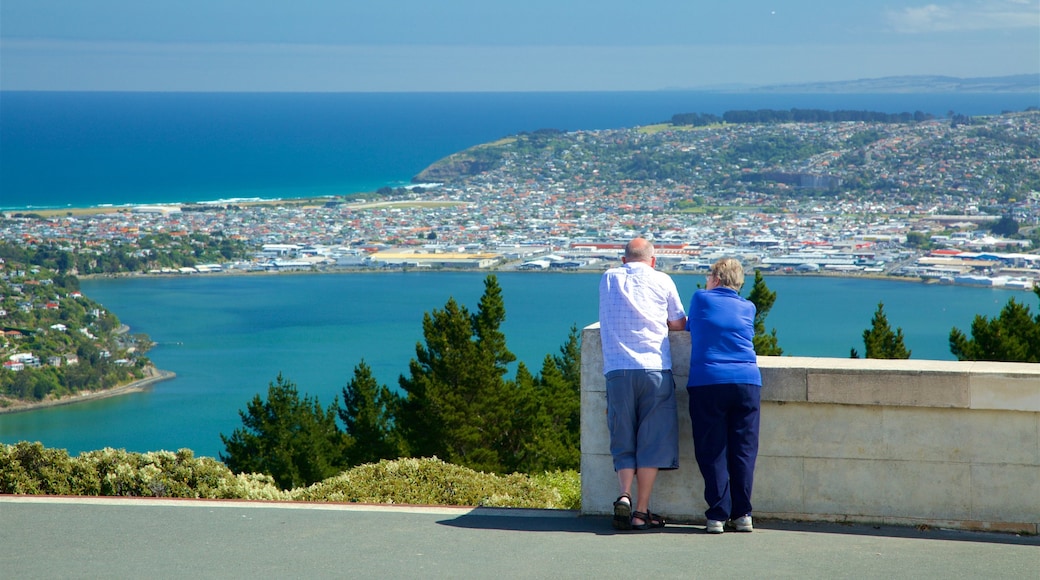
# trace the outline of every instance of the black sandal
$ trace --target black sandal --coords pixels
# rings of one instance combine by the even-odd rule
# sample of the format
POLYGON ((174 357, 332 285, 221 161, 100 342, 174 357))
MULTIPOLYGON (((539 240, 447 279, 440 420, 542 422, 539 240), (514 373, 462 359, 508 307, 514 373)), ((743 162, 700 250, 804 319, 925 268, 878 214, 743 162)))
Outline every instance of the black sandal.
POLYGON ((614 529, 623 530, 627 530, 632 529, 632 525, 631 520, 632 514, 631 496, 626 493, 618 497, 613 504, 613 519, 612 524, 614 529), (629 501, 622 501, 626 499, 629 501))
POLYGON ((640 530, 647 530, 653 528, 661 528, 665 527, 666 523, 663 517, 657 514, 650 512, 640 512, 636 511, 631 513, 631 517, 643 520, 644 524, 630 524, 631 529, 640 530))

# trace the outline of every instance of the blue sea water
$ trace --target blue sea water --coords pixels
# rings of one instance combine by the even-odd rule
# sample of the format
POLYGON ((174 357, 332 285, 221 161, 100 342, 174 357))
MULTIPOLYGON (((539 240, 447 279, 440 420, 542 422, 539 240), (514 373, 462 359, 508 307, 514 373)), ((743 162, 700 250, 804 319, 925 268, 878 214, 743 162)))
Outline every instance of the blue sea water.
POLYGON ((79 93, 0 91, 0 209, 50 208, 184 202, 239 198, 297 198, 373 191, 385 185, 401 186, 434 161, 467 147, 520 132, 548 128, 567 130, 621 128, 664 121, 679 113, 723 113, 728 110, 805 108, 867 110, 894 113, 920 111, 943 117, 950 111, 971 115, 993 114, 1040 105, 1037 94, 764 94, 673 91, 648 92, 486 93, 79 93))
MULTIPOLYGON (((486 274, 416 272, 83 280, 83 292, 112 310, 136 333, 146 333, 158 344, 149 356, 158 367, 176 372, 178 376, 143 392, 103 400, 0 416, 0 442, 37 441, 75 453, 109 446, 136 451, 189 448, 199 455, 216 457, 224 448, 219 436, 242 426, 238 412, 280 374, 295 383, 301 393, 317 397, 324 407, 330 404, 352 377, 355 366, 364 360, 380 383, 395 388, 422 338, 422 314, 443 307, 450 297, 475 312, 486 274)), ((777 293, 777 301, 767 320, 767 328, 775 328, 785 355, 847 358, 852 347, 863 353, 862 335, 881 301, 891 326, 901 328, 914 359, 952 360, 947 337, 954 326, 968 333, 974 315, 995 316, 1011 297, 1036 309, 1035 296, 1027 292, 879 280, 769 276, 766 284, 777 293)), ((572 326, 581 328, 597 320, 598 274, 498 273, 508 316, 503 326, 509 348, 536 374, 546 355, 557 355, 572 326)), ((674 275, 682 296, 690 296, 704 276, 674 275)))

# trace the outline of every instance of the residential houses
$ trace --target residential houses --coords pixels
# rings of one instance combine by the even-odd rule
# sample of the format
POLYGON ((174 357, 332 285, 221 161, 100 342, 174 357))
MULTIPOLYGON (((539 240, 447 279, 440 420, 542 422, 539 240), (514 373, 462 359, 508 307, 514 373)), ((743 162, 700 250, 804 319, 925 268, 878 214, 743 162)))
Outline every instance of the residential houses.
POLYGON ((885 125, 862 122, 609 130, 572 132, 551 149, 506 151, 499 166, 479 175, 464 176, 396 198, 372 196, 346 203, 214 205, 207 211, 184 212, 158 205, 118 212, 48 218, 8 218, 0 235, 7 242, 22 244, 50 243, 76 252, 102 252, 158 231, 176 236, 217 232, 255 247, 255 256, 242 262, 151 270, 151 274, 176 275, 236 272, 378 268, 514 268, 523 270, 602 269, 615 262, 618 244, 638 234, 653 239, 659 247, 662 267, 682 271, 697 270, 714 257, 736 254, 755 267, 791 273, 822 272, 845 275, 891 275, 956 280, 958 275, 1040 279, 1035 261, 1021 257, 1034 250, 1028 241, 991 236, 985 227, 998 216, 982 214, 980 208, 998 208, 1027 228, 1040 225, 1040 191, 1021 190, 1020 181, 1040 183, 1040 157, 1023 144, 1040 142, 1040 111, 981 118, 976 124, 958 125, 946 120, 885 125), (735 156, 732 152, 779 137, 813 144, 818 153, 787 161, 735 156), (638 153, 673 163, 674 178, 621 178, 618 170, 638 153), (924 234, 933 248, 956 250, 957 254, 937 255, 905 245, 910 234, 924 234), (855 196, 841 193, 851 183, 869 184, 855 196), (982 252, 995 259, 978 261, 982 252))

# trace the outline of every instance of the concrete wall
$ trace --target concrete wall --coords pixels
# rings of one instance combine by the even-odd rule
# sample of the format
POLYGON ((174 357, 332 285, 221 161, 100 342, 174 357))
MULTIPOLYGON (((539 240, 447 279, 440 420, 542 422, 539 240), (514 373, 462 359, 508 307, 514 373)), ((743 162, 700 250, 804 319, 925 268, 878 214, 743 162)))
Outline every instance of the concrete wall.
MULTIPOLYGON (((1019 363, 759 357, 763 380, 760 448, 753 499, 755 517, 762 518, 933 526, 969 529, 1040 532, 1040 365, 1019 363)), ((610 455, 600 337, 598 323, 582 330, 581 440, 582 513, 592 515, 610 514, 618 489, 610 455)), ((680 430, 680 469, 659 474, 651 507, 674 521, 704 522, 703 482, 694 458, 686 389, 690 347, 689 333, 672 332, 671 340, 680 430)))

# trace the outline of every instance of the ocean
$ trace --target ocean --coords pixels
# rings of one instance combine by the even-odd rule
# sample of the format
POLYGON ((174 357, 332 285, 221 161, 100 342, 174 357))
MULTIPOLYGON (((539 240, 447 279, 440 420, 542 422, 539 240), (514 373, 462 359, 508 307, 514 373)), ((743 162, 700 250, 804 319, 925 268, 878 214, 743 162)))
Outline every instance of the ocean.
POLYGON ((1040 94, 781 94, 672 91, 642 92, 534 93, 211 93, 77 93, 0 91, 0 210, 191 202, 228 199, 285 199, 348 194, 404 185, 429 164, 459 150, 520 132, 549 128, 565 130, 622 128, 665 121, 678 113, 723 113, 728 110, 803 108, 865 110, 893 113, 921 111, 941 117, 950 112, 969 115, 995 114, 1040 105, 1040 94))
MULTIPOLYGON (((522 131, 621 128, 663 121, 678 113, 723 113, 728 110, 810 108, 986 115, 1040 105, 1037 94, 770 95, 667 91, 630 93, 322 94, 0 93, 0 210, 189 202, 241 198, 286 199, 373 191, 379 187, 404 185, 427 165, 458 150, 522 131)), ((144 393, 24 413, 0 415, 0 442, 28 440, 78 453, 108 446, 136 451, 188 448, 214 458, 224 449, 219 436, 242 426, 238 414, 255 394, 262 394, 279 373, 327 406, 341 391, 362 359, 371 366, 379 382, 395 387, 421 339, 422 313, 442 307, 450 296, 473 309, 483 289, 483 273, 403 273, 84 280, 83 291, 158 343, 149 356, 160 367, 178 375, 144 393)), ((1012 296, 1034 307, 1034 295, 1015 291, 843 278, 776 277, 766 279, 779 298, 768 322, 788 355, 846 357, 852 347, 862 351, 862 336, 880 300, 893 327, 902 327, 913 358, 951 360, 946 340, 952 326, 967 331, 975 314, 994 316, 1012 296)), ((580 328, 596 320, 596 275, 507 273, 499 275, 507 305, 506 331, 510 348, 536 373, 547 354, 557 354, 573 324, 580 328)), ((681 292, 688 296, 703 277, 676 275, 681 292)))
MULTIPOLYGON (((341 392, 362 360, 371 367, 378 382, 395 388, 422 338, 422 313, 442 308, 450 297, 475 312, 486 273, 411 272, 108 279, 82 280, 83 292, 112 310, 136 333, 146 333, 158 344, 148 355, 159 368, 176 372, 178 376, 143 392, 101 400, 0 416, 0 442, 36 441, 74 453, 109 447, 139 451, 191 449, 198 455, 217 457, 224 448, 219 436, 242 426, 239 413, 256 394, 266 396, 267 386, 280 374, 327 407, 341 392)), ((882 301, 891 327, 901 329, 913 359, 954 360, 948 349, 948 334, 954 326, 968 333, 975 315, 995 316, 1011 297, 1037 310, 1033 293, 1000 289, 928 285, 918 282, 776 275, 765 278, 768 286, 777 293, 777 301, 767 319, 767 328, 775 328, 785 355, 847 358, 852 347, 863 353, 862 332, 869 327, 877 304, 882 301)), ((598 274, 499 272, 507 316, 503 327, 509 348, 536 374, 546 356, 558 354, 572 326, 581 329, 597 320, 598 274)), ((704 276, 680 273, 673 276, 683 297, 690 296, 704 276)))

